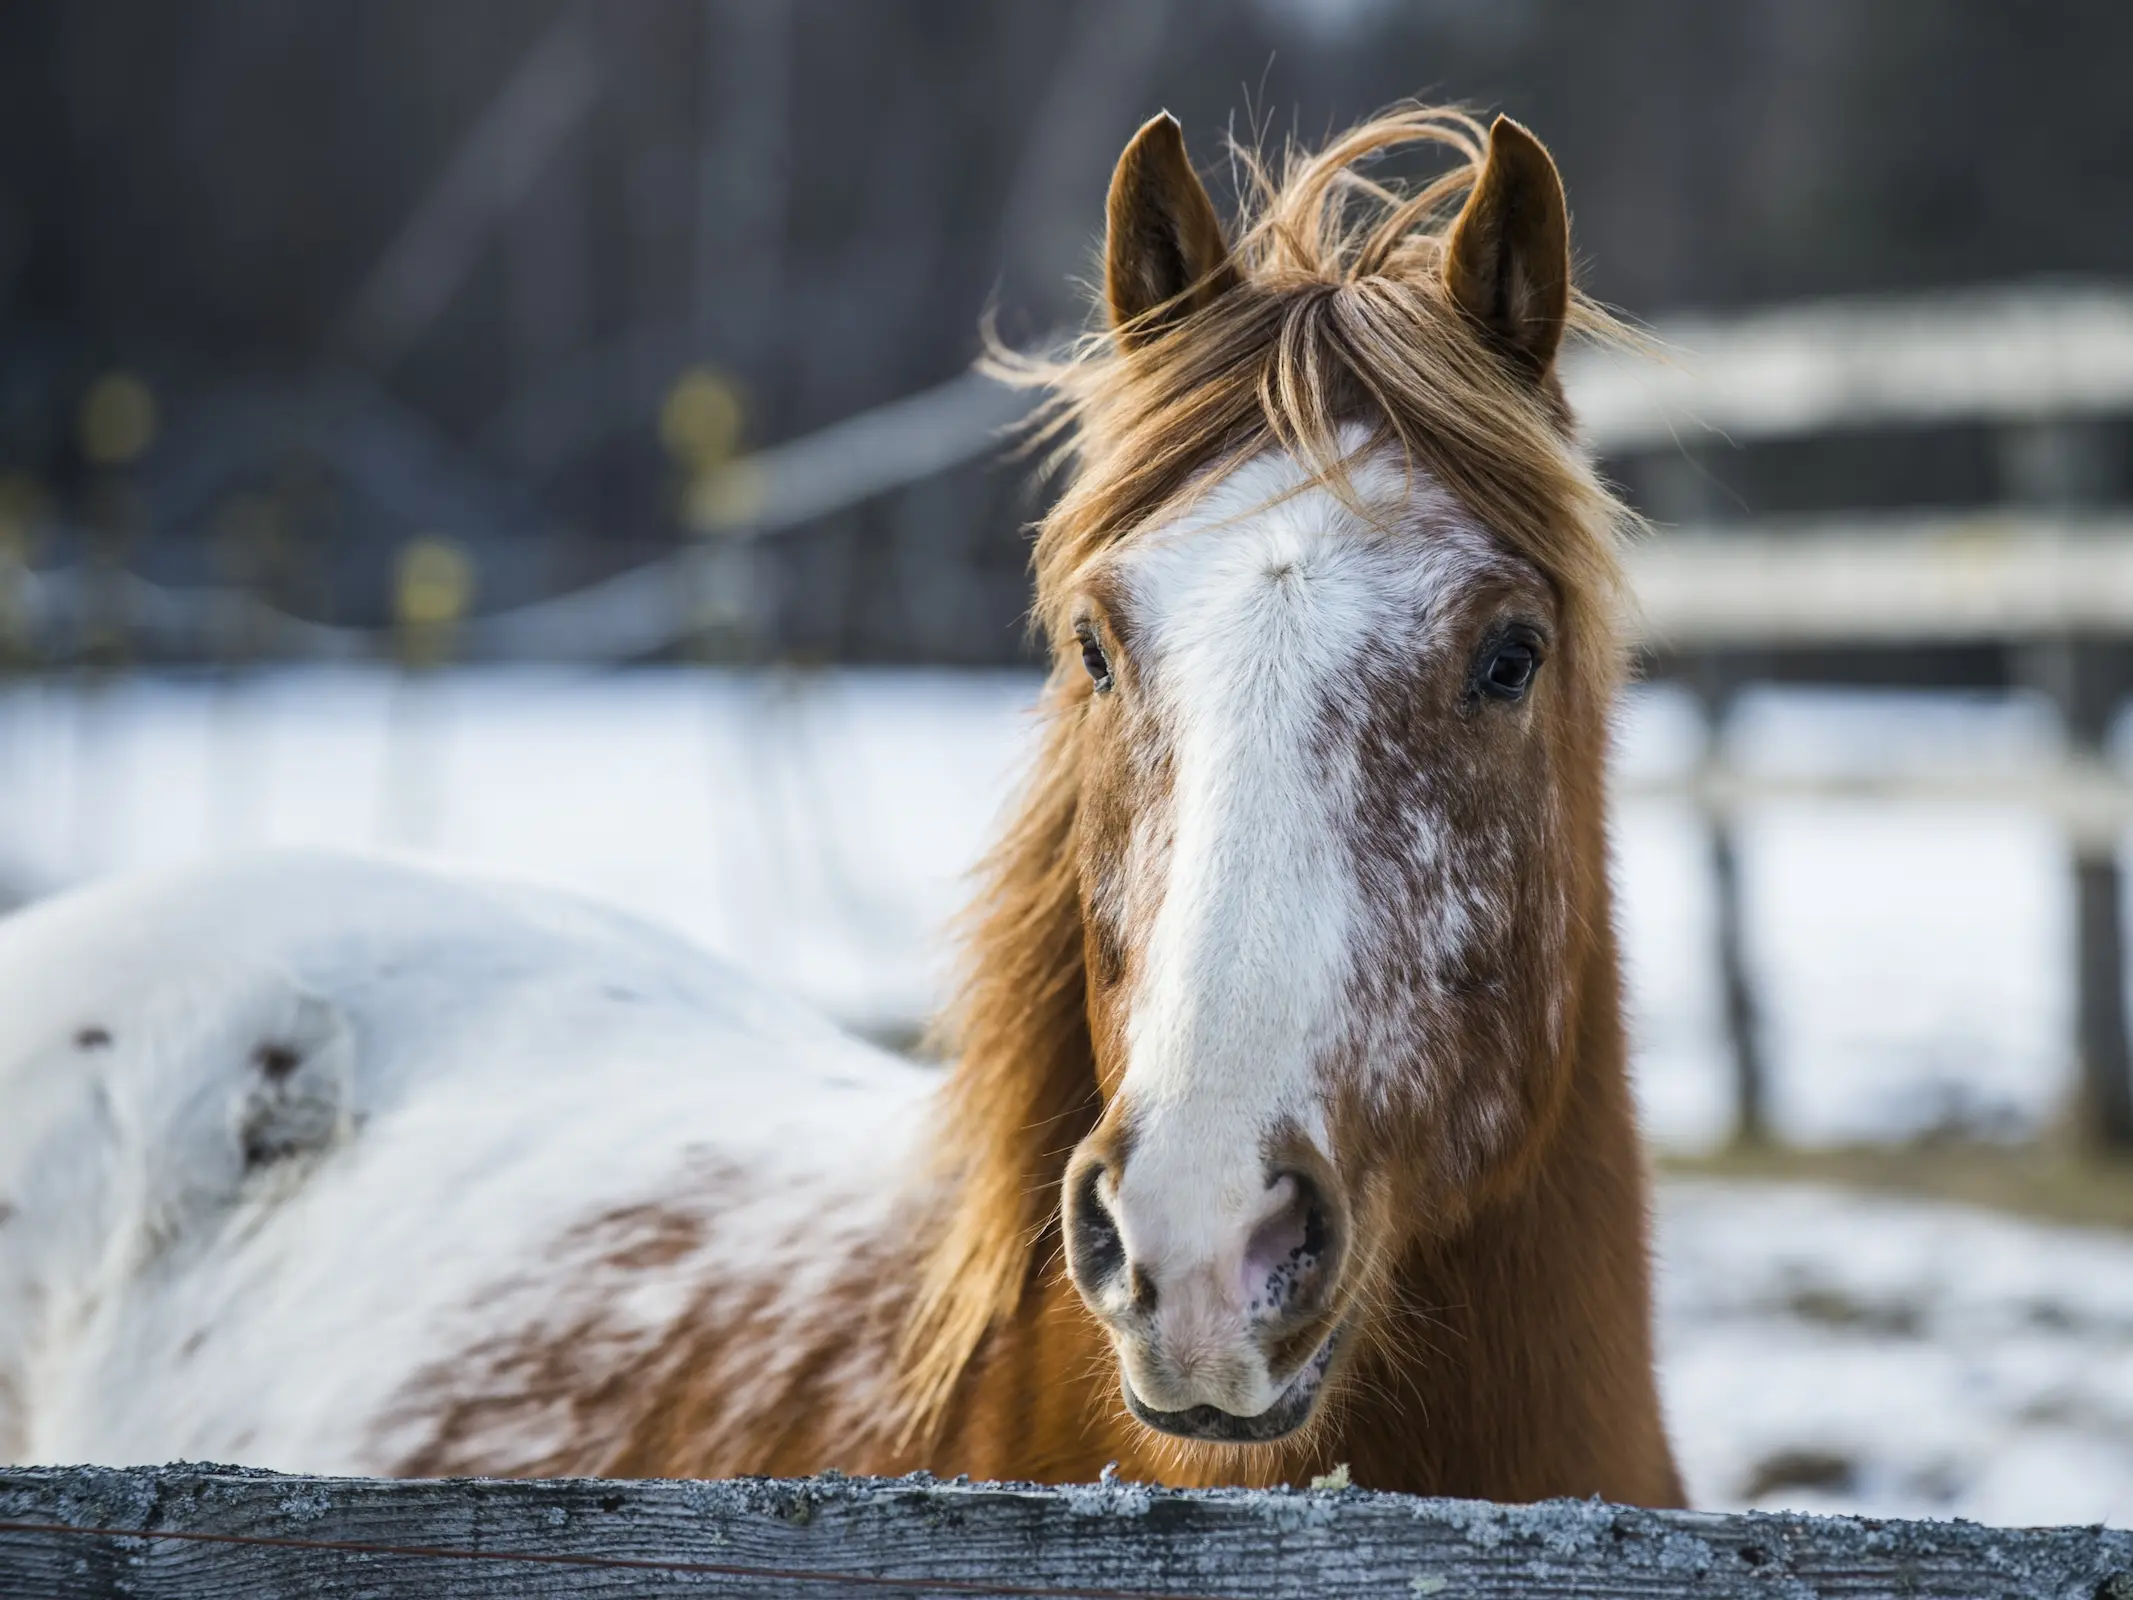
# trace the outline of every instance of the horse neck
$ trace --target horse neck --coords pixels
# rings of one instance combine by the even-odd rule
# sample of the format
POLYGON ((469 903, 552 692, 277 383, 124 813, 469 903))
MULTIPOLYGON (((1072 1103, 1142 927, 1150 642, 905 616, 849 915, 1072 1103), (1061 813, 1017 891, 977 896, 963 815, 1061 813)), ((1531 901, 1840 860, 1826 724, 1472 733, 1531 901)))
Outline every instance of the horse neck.
POLYGON ((900 1449, 948 1439, 953 1413, 967 1410, 974 1362, 1013 1339, 1029 1314, 1043 1265, 1056 1251, 1056 1193, 1068 1154, 1100 1112, 1087 1014, 1083 922, 1078 883, 1078 721, 1054 704, 1042 751, 1018 812, 985 865, 967 935, 967 966, 946 1039, 956 1062, 938 1095, 933 1126, 933 1162, 921 1180, 932 1189, 917 1227, 915 1284, 897 1353, 897 1435, 900 1449))
POLYGON ((1597 935, 1584 960, 1560 1108, 1547 1133, 1505 1190, 1482 1204, 1456 1236, 1411 1248, 1398 1271, 1386 1323, 1359 1364, 1354 1396, 1333 1452, 1351 1463, 1358 1481, 1380 1488, 1511 1501, 1592 1494, 1645 1505, 1681 1504, 1683 1495, 1662 1424, 1653 1369, 1648 1250, 1648 1183, 1627 1081, 1618 960, 1604 875, 1598 879, 1597 935))

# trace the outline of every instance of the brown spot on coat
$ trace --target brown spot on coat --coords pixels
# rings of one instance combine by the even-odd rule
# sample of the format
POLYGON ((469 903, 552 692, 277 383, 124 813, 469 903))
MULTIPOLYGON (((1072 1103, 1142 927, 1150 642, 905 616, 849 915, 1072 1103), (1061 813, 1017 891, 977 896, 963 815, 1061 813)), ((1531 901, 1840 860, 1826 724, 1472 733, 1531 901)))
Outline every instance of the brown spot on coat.
POLYGON ((109 1048, 113 1043, 113 1036, 109 1030, 100 1025, 91 1024, 81 1028, 74 1034, 73 1041, 76 1048, 83 1051, 98 1051, 109 1048))
POLYGON ((508 1319, 516 1301, 529 1318, 417 1373, 384 1421, 389 1432, 413 1423, 416 1439, 394 1463, 397 1475, 716 1476, 801 1470, 800 1461, 864 1466, 857 1441, 882 1408, 821 1381, 830 1368, 854 1360, 878 1382, 885 1377, 901 1299, 898 1275, 863 1249, 845 1264, 829 1294, 801 1305, 788 1304, 778 1275, 735 1283, 719 1274, 711 1221, 753 1179, 728 1160, 685 1161, 680 1186, 686 1197, 614 1207, 568 1229, 548 1254, 568 1264, 569 1295, 557 1303, 537 1279, 515 1278, 477 1294, 473 1302, 508 1319), (646 1281, 689 1284, 688 1308, 670 1324, 640 1327, 615 1316, 632 1285, 646 1281))

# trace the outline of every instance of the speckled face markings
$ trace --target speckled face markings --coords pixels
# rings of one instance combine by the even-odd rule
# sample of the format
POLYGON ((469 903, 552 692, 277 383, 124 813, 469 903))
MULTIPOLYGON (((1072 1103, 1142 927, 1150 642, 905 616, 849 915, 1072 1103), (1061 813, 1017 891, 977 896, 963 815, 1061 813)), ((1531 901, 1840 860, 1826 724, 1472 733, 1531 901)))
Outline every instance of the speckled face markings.
POLYGON ((1122 542, 1090 575, 1085 624, 1105 648, 1112 681, 1089 705, 1101 726, 1101 775, 1085 790, 1084 899, 1099 960, 1092 1009, 1108 1112, 1076 1160, 1097 1178, 1068 1191, 1076 1238, 1117 1237, 1091 1256, 1119 1262, 1119 1290, 1083 1288, 1115 1336, 1130 1402, 1162 1416, 1203 1407, 1256 1418, 1323 1375, 1339 1324, 1352 1212, 1373 1164, 1365 1129, 1437 1144, 1444 1170, 1481 1163, 1512 1133, 1523 1039, 1512 1011, 1525 986, 1517 965, 1559 947, 1567 897, 1535 867, 1556 802, 1534 702, 1476 690, 1476 665, 1510 629, 1544 655, 1558 622, 1549 586, 1430 480, 1383 453, 1361 459, 1343 496, 1276 451, 1208 488, 1179 516, 1122 542))

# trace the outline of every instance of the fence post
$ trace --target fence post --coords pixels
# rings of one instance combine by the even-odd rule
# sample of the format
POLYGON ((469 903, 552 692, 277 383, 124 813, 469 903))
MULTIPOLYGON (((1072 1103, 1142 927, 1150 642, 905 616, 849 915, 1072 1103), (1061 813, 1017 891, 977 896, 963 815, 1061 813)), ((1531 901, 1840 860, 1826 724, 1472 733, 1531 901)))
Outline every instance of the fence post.
POLYGON ((2106 1149, 2133 1149, 2133 1059, 2128 1053, 2124 988, 2123 873, 2112 846, 2077 845, 2074 864, 2077 930, 2077 1020, 2085 1132, 2092 1142, 2106 1149))
MULTIPOLYGON (((2080 1078, 2079 1117, 2084 1138, 2101 1149, 2133 1150, 2133 1050, 2128 1037, 2123 873, 2115 837, 2077 833, 2071 842, 2075 924, 2076 1044, 2080 1078)), ((2103 756, 2112 719, 2128 681, 2128 647, 2114 642, 2067 638, 2034 647, 2027 675, 2056 701, 2075 752, 2096 760, 2103 756)))
MULTIPOLYGON (((2086 1140, 2103 1149, 2133 1150, 2133 1051, 2129 1051, 2126 997, 2123 876, 2115 837, 2079 833, 2071 840, 2076 948, 2076 1044, 2080 1075, 2079 1119, 2086 1140)), ((2002 485, 2010 501, 2065 514, 2097 503, 2108 494, 2117 463, 2096 427, 2063 417, 2044 417, 2002 429, 1998 442, 2002 485)), ((2035 642, 2020 665, 2021 674, 2055 701, 2075 753, 2099 760, 2105 752, 2111 722, 2129 681, 2127 645, 2112 640, 2067 635, 2035 642)))
POLYGON ((1743 1145, 1759 1145, 1768 1142, 1767 1076, 1758 1033, 1759 1020, 1745 952, 1745 901, 1740 878, 1736 830, 1730 816, 1714 815, 1707 824, 1716 907, 1717 945, 1724 1022, 1733 1065, 1735 1109, 1734 1142, 1743 1145))
MULTIPOLYGON (((1732 1066, 1735 1117, 1734 1140, 1739 1145, 1759 1145, 1769 1140, 1767 1074, 1759 1033, 1759 1019, 1746 950, 1746 904, 1740 869, 1736 820, 1727 808, 1706 803, 1704 821, 1714 898, 1715 941, 1720 983, 1722 1014, 1732 1066)), ((1707 735, 1703 760, 1707 772, 1716 772, 1723 764, 1723 732, 1737 688, 1736 675, 1726 664, 1705 656, 1692 665, 1688 676, 1705 712, 1707 735)))

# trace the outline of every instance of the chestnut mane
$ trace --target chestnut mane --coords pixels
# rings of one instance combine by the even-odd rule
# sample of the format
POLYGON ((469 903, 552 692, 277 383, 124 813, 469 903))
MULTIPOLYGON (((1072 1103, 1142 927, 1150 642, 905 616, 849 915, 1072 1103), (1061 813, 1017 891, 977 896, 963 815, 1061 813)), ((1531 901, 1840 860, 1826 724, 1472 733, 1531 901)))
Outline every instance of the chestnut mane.
MULTIPOLYGON (((1085 676, 1071 662, 1070 579, 1090 557, 1264 449, 1291 449, 1346 498, 1343 429, 1362 423, 1372 450, 1394 444, 1552 582, 1575 637, 1592 705, 1604 705, 1619 669, 1617 543, 1633 519, 1576 450, 1559 387, 1513 372, 1448 295, 1442 270, 1449 229, 1482 170, 1487 131, 1460 110, 1409 105, 1361 124, 1314 152, 1287 150, 1278 177, 1248 149, 1234 152, 1244 198, 1223 288, 1152 339, 1093 332, 1058 361, 993 351, 991 367, 1007 380, 1049 391, 1036 432, 1066 482, 1036 531, 1034 619, 1054 653, 1040 750, 1015 812, 985 863, 965 922, 960 986, 938 1029, 953 1070, 939 1101, 930 1204, 940 1207, 901 1340, 903 1445, 920 1447, 937 1433, 961 1376, 986 1337, 1057 1260, 1055 1211, 1066 1157, 1101 1114, 1087 1013, 1076 838, 1085 676), (1451 157, 1446 171, 1412 187, 1370 175, 1372 162, 1411 146, 1451 157)), ((1573 296, 1569 325, 1590 337, 1620 332, 1604 312, 1573 296)))

